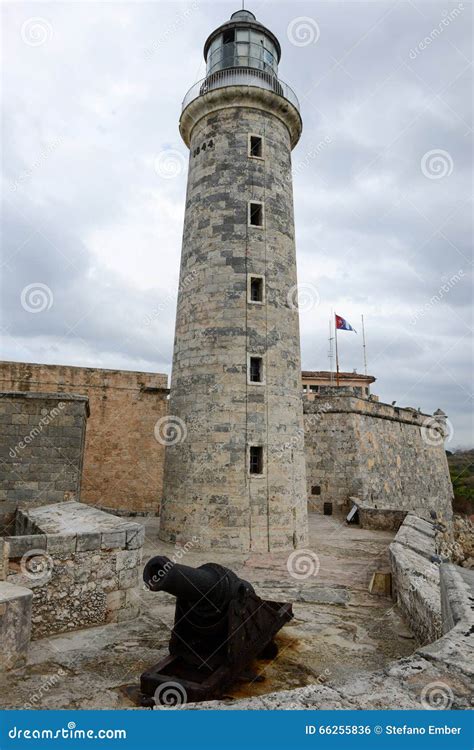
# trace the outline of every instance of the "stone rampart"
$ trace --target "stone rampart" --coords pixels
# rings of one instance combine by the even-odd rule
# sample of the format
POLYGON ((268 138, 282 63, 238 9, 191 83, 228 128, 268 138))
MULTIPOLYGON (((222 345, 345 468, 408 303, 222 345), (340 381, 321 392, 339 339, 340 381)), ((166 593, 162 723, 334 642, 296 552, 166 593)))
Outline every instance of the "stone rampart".
POLYGON ((31 507, 80 498, 85 434, 88 414, 88 400, 86 396, 58 393, 14 392, 0 392, 0 529, 8 534, 17 507, 31 507))
MULTIPOLYGON (((334 512, 344 513, 352 506, 352 499, 360 501, 365 509, 403 511, 429 519, 432 511, 436 512, 439 518, 452 518, 452 489, 444 446, 445 425, 443 416, 432 416, 374 401, 344 395, 317 398, 304 402, 305 440, 308 497, 311 507, 321 510, 324 502, 332 502, 334 512)), ((375 528, 377 520, 371 517, 368 522, 375 528)))
POLYGON ((90 412, 86 436, 81 501, 106 510, 154 514, 159 511, 162 489, 164 454, 164 445, 155 439, 154 429, 158 420, 167 414, 167 375, 161 374, 67 366, 12 362, 1 362, 0 367, 0 388, 13 391, 55 392, 80 394, 89 397, 90 412))

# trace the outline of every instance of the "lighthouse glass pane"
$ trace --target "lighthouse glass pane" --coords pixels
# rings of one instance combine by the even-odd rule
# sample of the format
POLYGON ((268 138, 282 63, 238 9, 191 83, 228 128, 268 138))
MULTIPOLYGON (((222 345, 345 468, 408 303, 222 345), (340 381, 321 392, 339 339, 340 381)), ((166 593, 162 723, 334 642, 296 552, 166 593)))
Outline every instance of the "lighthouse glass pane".
POLYGON ((215 40, 211 43, 210 47, 210 51, 211 53, 213 52, 221 45, 222 41, 222 35, 218 35, 215 40))
POLYGON ((247 30, 237 30, 236 35, 237 42, 248 42, 249 40, 249 31, 247 30))

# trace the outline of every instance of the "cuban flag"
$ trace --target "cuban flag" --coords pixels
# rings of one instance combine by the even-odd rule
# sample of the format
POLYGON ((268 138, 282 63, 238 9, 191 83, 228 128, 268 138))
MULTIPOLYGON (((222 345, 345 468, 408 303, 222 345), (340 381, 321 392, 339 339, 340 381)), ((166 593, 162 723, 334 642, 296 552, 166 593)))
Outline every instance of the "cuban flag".
POLYGON ((341 330, 357 332, 345 319, 340 316, 336 314, 335 315, 335 319, 336 329, 341 330))

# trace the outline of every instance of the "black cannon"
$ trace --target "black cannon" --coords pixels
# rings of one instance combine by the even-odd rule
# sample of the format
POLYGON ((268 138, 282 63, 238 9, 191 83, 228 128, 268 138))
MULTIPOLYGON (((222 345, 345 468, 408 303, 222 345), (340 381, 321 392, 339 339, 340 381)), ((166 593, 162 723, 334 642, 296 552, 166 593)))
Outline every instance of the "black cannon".
POLYGON ((279 629, 293 617, 291 604, 263 600, 257 596, 251 584, 240 578, 229 569, 214 563, 208 563, 196 568, 174 563, 165 556, 157 556, 149 560, 144 569, 143 577, 146 585, 153 591, 164 591, 177 597, 174 625, 169 644, 169 655, 141 675, 140 688, 143 706, 169 702, 165 686, 174 685, 178 687, 177 701, 201 701, 218 697, 237 679, 242 676, 254 658, 274 658, 279 650, 273 640, 279 629))

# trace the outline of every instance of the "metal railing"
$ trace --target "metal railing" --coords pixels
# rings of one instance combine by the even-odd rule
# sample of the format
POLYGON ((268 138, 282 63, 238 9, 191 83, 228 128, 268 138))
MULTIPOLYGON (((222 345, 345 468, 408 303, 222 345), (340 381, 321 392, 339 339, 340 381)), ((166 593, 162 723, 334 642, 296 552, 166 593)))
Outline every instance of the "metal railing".
POLYGON ((252 86, 269 90, 286 99, 299 111, 300 109, 298 99, 293 90, 285 83, 270 73, 253 68, 241 67, 220 70, 209 75, 192 86, 184 97, 182 105, 182 111, 194 100, 210 91, 228 86, 239 85, 252 86))

